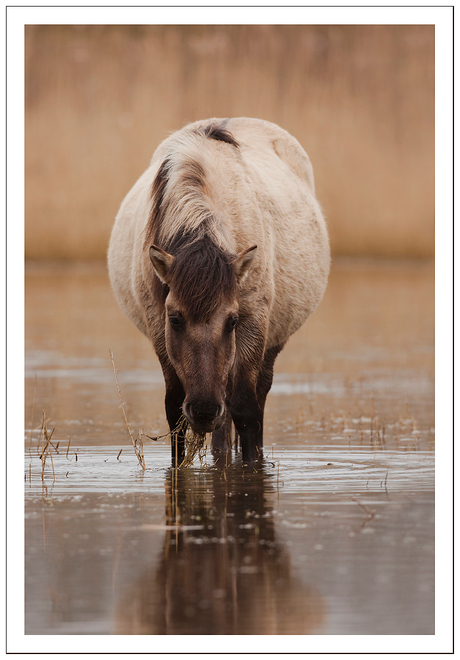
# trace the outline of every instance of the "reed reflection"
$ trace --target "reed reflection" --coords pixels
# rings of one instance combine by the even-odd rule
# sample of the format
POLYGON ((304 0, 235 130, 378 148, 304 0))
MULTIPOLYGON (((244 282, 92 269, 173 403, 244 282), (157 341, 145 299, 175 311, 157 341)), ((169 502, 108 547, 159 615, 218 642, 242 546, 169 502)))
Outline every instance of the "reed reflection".
POLYGON ((116 634, 305 634, 316 632, 324 619, 324 600, 312 589, 304 586, 293 576, 288 548, 277 536, 272 502, 276 489, 276 477, 265 468, 254 471, 234 465, 221 469, 169 470, 166 481, 166 507, 167 527, 163 551, 157 561, 125 595, 119 604, 116 615, 116 634))

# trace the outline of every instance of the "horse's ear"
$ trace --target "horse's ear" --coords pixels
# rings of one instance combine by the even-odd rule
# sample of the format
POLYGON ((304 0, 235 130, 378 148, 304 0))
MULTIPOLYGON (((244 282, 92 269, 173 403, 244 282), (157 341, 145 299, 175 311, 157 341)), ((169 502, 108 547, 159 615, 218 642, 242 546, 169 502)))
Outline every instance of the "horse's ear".
POLYGON ((233 267, 238 281, 240 282, 244 279, 251 264, 255 256, 257 248, 257 245, 255 245, 239 253, 233 262, 233 267))
POLYGON ((175 257, 154 245, 152 245, 149 250, 149 256, 154 268, 157 275, 162 282, 167 283, 168 278, 168 274, 175 257))

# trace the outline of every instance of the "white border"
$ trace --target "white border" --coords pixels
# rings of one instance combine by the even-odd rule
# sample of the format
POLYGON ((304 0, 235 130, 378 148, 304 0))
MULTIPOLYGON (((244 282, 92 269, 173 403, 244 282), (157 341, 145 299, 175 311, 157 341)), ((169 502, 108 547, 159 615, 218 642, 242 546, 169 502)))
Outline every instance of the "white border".
POLYGON ((51 652, 157 653, 210 652, 279 653, 407 652, 416 653, 450 652, 452 640, 451 620, 452 476, 451 338, 452 262, 451 228, 452 204, 451 164, 452 70, 452 10, 448 7, 263 7, 257 8, 211 7, 80 7, 9 7, 7 14, 8 208, 8 306, 7 310, 8 352, 8 524, 7 528, 8 572, 8 652, 24 653, 51 652), (436 478, 437 487, 436 502, 437 553, 436 562, 436 634, 432 636, 354 636, 225 637, 182 636, 178 637, 94 636, 24 636, 23 524, 23 491, 22 446, 22 431, 18 433, 18 419, 23 419, 23 279, 24 213, 23 194, 24 150, 23 77, 24 65, 23 46, 24 24, 86 24, 360 24, 436 24, 436 32, 436 373, 437 379, 436 402, 437 433, 436 478))
POLYGON ((376 6, 358 7, 336 6, 313 7, 253 6, 242 7, 184 6, 179 2, 178 7, 146 6, 139 7, 121 6, 93 7, 12 7, 8 8, 8 29, 29 24, 101 24, 105 25, 170 24, 299 24, 433 24, 442 22, 440 16, 444 14, 450 15, 449 8, 443 7, 384 7, 376 6))

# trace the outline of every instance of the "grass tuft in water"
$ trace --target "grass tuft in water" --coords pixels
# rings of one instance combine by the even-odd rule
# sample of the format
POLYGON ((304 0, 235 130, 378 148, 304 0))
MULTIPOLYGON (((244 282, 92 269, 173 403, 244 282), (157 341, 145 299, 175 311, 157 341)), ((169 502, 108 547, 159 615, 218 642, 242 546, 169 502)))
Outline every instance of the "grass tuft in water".
POLYGON ((200 464, 202 465, 205 459, 206 451, 204 446, 206 435, 204 434, 196 434, 187 423, 187 428, 185 436, 185 456, 179 467, 182 468, 191 466, 196 456, 199 455, 200 464))
POLYGON ((180 434, 184 434, 185 446, 185 455, 182 461, 178 467, 181 468, 191 466, 198 454, 201 466, 205 460, 206 451, 204 446, 206 435, 204 434, 196 434, 191 428, 185 416, 183 414, 180 418, 178 423, 174 429, 162 435, 153 437, 146 434, 142 434, 151 440, 155 441, 168 438, 173 442, 174 436, 180 434))

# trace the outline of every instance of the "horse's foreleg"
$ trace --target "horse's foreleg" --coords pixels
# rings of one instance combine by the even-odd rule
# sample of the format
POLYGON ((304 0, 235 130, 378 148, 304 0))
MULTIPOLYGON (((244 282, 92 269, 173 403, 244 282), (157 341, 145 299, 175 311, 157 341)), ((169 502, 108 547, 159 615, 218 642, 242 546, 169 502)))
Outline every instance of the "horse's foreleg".
POLYGON ((233 387, 233 375, 231 374, 228 379, 226 397, 226 405, 225 420, 221 428, 212 432, 212 450, 215 455, 224 452, 226 453, 231 451, 232 447, 231 430, 232 432, 232 417, 229 408, 229 402, 231 402, 233 387))
POLYGON ((231 451, 232 446, 231 437, 231 431, 232 419, 230 414, 227 410, 225 420, 221 428, 216 430, 212 432, 212 447, 213 451, 220 452, 227 452, 231 451))
POLYGON ((280 344, 267 350, 264 357, 254 385, 243 378, 240 378, 235 389, 235 393, 232 398, 231 411, 235 426, 236 437, 239 437, 240 444, 244 461, 251 461, 262 458, 263 436, 263 422, 266 397, 271 387, 273 379, 274 365, 277 356, 284 346, 280 344))
POLYGON ((251 462, 262 458, 263 434, 263 411, 260 406, 257 395, 256 386, 242 380, 240 380, 236 386, 231 403, 231 413, 239 439, 242 452, 242 457, 244 462, 251 462))
POLYGON ((185 454, 185 436, 186 424, 182 424, 183 412, 182 407, 185 396, 185 391, 176 373, 169 360, 164 343, 164 336, 160 336, 157 340, 153 340, 153 344, 162 368, 166 388, 165 401, 165 408, 166 416, 170 430, 171 440, 171 447, 172 465, 176 467, 180 465, 184 458, 185 454))
POLYGON ((236 429, 236 427, 234 427, 234 447, 236 452, 238 449, 239 441, 239 437, 238 432, 236 429))
POLYGON ((182 406, 185 397, 185 393, 182 385, 179 379, 175 373, 170 374, 165 379, 166 386, 165 407, 166 415, 170 430, 171 436, 171 449, 172 463, 175 467, 179 466, 183 459, 185 454, 185 426, 179 424, 183 415, 182 406))

